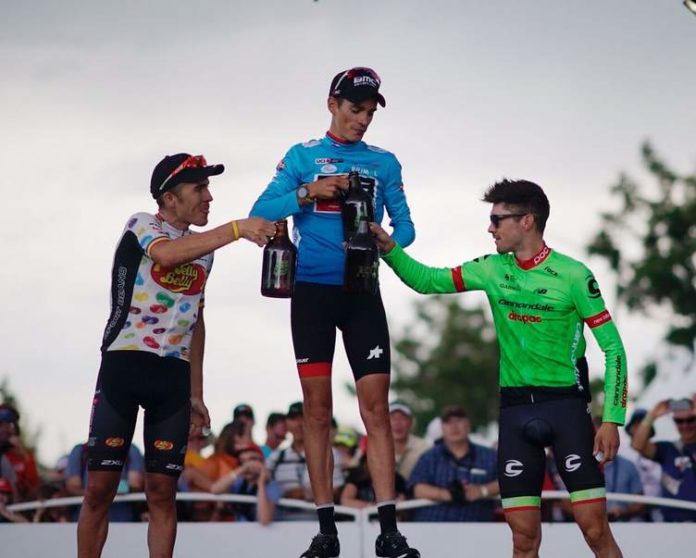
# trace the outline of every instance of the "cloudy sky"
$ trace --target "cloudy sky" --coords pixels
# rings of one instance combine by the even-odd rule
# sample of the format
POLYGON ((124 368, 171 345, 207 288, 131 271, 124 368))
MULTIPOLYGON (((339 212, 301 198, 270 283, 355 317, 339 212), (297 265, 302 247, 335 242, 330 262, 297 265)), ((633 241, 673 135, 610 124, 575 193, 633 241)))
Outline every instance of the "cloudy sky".
MULTIPOLYGON (((584 247, 600 223, 599 213, 613 206, 608 190, 622 169, 642 179, 639 143, 649 138, 673 167, 685 172, 696 168, 694 91, 695 87, 696 18, 676 0, 558 2, 554 0, 479 2, 459 0, 234 0, 90 2, 86 0, 0 0, 0 119, 4 136, 0 159, 4 223, 1 245, 6 259, 0 271, 3 299, 0 326, 3 345, 0 373, 19 396, 32 427, 42 427, 40 457, 50 463, 87 435, 89 407, 99 362, 99 344, 108 312, 108 284, 114 246, 129 214, 155 208, 147 190, 152 167, 165 154, 189 150, 226 165, 227 172, 213 181, 212 226, 246 214, 290 145, 324 134, 330 119, 324 103, 331 76, 353 65, 371 65, 382 75, 387 108, 378 112, 366 140, 396 153, 403 165, 406 190, 418 232, 411 253, 435 265, 454 265, 493 249, 486 231, 488 207, 478 201, 486 186, 503 176, 533 179, 547 189, 553 209, 546 236, 552 247, 585 260, 584 247)), ((250 401, 261 418, 300 397, 289 335, 289 302, 259 296, 261 250, 245 242, 220 249, 207 291, 206 395, 216 429, 226 423, 236 402, 250 401)), ((613 306, 634 368, 659 350, 660 318, 641 319, 613 306)), ((416 297, 383 269, 383 291, 393 334, 408 326, 416 297)), ((341 387, 351 376, 339 344, 334 376, 336 414, 340 422, 357 424, 356 404, 341 387)), ((602 261, 588 260, 613 307, 612 278, 602 261)), ((601 369, 601 357, 592 349, 593 371, 601 369)))

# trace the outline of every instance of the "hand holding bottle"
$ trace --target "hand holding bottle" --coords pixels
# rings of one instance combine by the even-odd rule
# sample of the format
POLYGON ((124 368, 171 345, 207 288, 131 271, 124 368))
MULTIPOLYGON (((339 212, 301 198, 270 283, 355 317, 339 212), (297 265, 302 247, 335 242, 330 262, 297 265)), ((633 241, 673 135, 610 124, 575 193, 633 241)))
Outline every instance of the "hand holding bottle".
POLYGON ((385 254, 390 252, 396 244, 389 234, 379 225, 373 222, 369 224, 369 228, 374 238, 375 242, 381 253, 385 254))
POLYGON ((266 219, 258 217, 249 217, 251 218, 241 219, 235 221, 240 238, 244 238, 256 244, 261 247, 265 246, 268 242, 275 234, 275 227, 274 223, 266 219))

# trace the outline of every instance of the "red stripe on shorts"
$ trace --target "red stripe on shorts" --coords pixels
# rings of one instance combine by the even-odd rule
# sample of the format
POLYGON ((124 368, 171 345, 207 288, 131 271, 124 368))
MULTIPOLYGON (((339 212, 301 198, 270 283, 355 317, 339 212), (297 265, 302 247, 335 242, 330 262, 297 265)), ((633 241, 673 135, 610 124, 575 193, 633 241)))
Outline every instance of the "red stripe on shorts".
POLYGON ((331 371, 332 367, 330 362, 320 362, 318 363, 312 363, 298 364, 298 370, 300 378, 321 377, 326 377, 331 376, 331 371))

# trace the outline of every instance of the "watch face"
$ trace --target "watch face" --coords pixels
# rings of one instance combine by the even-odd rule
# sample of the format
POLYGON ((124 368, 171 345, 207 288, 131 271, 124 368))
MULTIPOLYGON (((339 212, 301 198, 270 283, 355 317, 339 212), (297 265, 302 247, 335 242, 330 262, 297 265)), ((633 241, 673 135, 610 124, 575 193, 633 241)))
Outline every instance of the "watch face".
POLYGON ((307 188, 308 187, 302 186, 298 189, 298 196, 299 198, 304 199, 308 197, 309 192, 307 188))

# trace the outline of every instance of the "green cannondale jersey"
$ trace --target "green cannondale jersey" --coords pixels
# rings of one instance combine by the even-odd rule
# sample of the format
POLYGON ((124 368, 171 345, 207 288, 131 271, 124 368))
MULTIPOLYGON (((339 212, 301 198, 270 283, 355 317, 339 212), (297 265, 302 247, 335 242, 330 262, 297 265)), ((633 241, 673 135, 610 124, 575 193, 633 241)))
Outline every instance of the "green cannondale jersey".
POLYGON ((605 400, 603 417, 605 421, 623 424, 625 419, 627 384, 626 356, 619 333, 606 308, 596 281, 591 271, 582 263, 545 247, 531 260, 519 262, 512 253, 482 256, 452 269, 427 267, 407 255, 399 245, 383 257, 403 282, 420 293, 449 293, 479 290, 486 291, 492 311, 500 348, 500 387, 566 387, 577 385, 581 390, 580 375, 574 363, 585 353, 584 324, 589 327, 605 355, 605 400))

